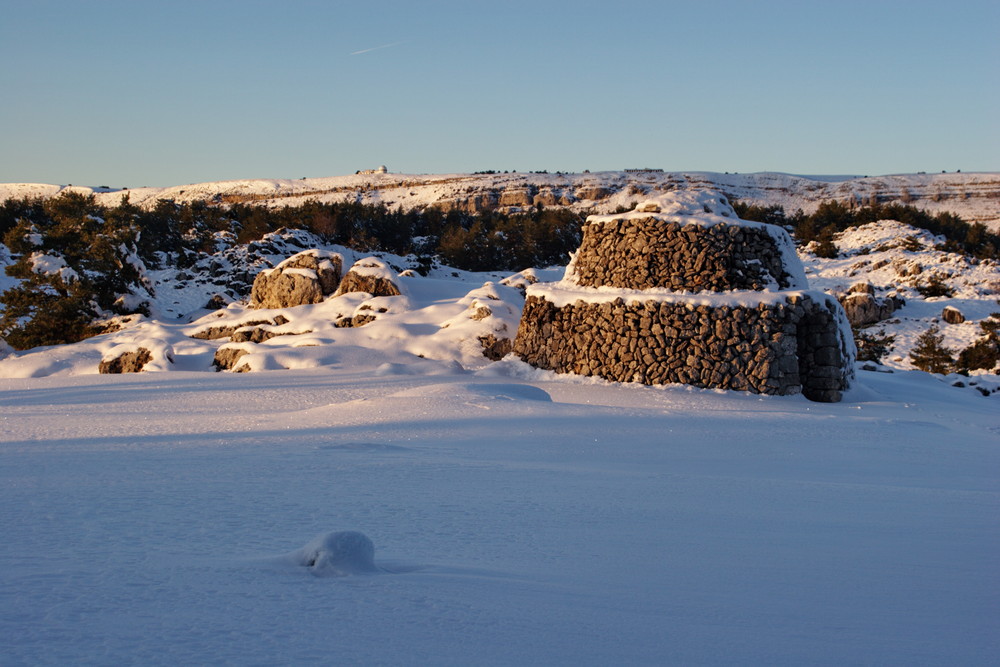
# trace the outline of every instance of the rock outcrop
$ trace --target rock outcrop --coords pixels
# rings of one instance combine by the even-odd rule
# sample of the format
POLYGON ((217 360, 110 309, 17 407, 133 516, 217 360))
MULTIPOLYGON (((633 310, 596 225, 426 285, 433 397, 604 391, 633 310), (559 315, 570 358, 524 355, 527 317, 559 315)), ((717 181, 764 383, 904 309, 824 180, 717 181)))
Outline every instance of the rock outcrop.
POLYGON ((943 309, 941 317, 947 324, 962 324, 966 319, 963 313, 959 309, 952 306, 947 306, 943 309))
POLYGON ((279 326, 289 321, 283 315, 278 315, 271 319, 255 319, 217 326, 211 326, 205 327, 196 331, 189 336, 192 338, 203 340, 215 340, 223 338, 232 338, 235 333, 241 329, 263 325, 268 325, 279 326))
MULTIPOLYGON (((250 353, 247 345, 224 345, 215 352, 213 364, 217 371, 233 370, 241 358, 250 353)), ((244 365, 233 372, 245 372, 250 369, 244 365)))
POLYGON ((527 299, 512 352, 538 368, 621 381, 651 384, 678 383, 783 395, 801 393, 815 401, 838 402, 853 378, 854 345, 844 311, 833 297, 809 290, 791 240, 782 228, 739 220, 724 197, 705 191, 668 194, 627 214, 590 217, 581 246, 562 282, 527 286, 527 299))
POLYGON ((360 260, 355 263, 343 278, 337 291, 337 295, 353 292, 365 292, 375 297, 386 296, 398 296, 402 294, 395 272, 387 266, 385 262, 375 257, 369 257, 360 260))
POLYGON ((339 254, 316 249, 299 252, 280 263, 275 268, 260 272, 254 281, 250 304, 251 308, 279 308, 318 303, 335 292, 340 284, 343 260, 339 254))
POLYGON ((98 366, 98 373, 105 374, 137 373, 144 371, 161 371, 166 370, 173 364, 174 358, 173 347, 163 339, 155 338, 145 338, 135 342, 118 345, 105 352, 101 361, 98 366))
POLYGON ((856 283, 849 288, 847 293, 837 298, 844 310, 848 320, 853 327, 863 328, 887 319, 897 310, 905 304, 905 299, 894 293, 881 297, 876 296, 875 288, 869 283, 856 283))
POLYGON ((143 369, 153 358, 152 352, 143 346, 136 349, 125 351, 107 357, 100 362, 98 369, 100 374, 111 374, 134 373, 141 372, 143 369))

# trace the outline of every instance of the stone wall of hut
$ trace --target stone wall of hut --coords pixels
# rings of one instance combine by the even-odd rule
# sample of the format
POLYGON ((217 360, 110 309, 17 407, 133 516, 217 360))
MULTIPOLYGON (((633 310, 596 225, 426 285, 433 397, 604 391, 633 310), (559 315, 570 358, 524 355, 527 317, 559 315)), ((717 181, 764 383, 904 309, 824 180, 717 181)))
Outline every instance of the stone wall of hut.
POLYGON ((645 219, 625 218, 592 223, 587 226, 574 265, 575 282, 582 286, 600 286, 633 289, 666 288, 675 291, 697 292, 702 291, 762 290, 770 286, 786 289, 791 286, 791 277, 785 269, 781 252, 770 233, 760 226, 719 224, 708 226, 696 223, 680 224, 650 217, 645 219))
POLYGON ((840 333, 835 302, 821 294, 790 295, 782 301, 751 306, 719 306, 695 305, 689 301, 627 301, 623 298, 601 303, 578 301, 560 308, 539 295, 529 295, 512 352, 537 368, 619 381, 655 384, 677 383, 779 395, 802 393, 813 401, 837 402, 850 380, 852 354, 840 333))

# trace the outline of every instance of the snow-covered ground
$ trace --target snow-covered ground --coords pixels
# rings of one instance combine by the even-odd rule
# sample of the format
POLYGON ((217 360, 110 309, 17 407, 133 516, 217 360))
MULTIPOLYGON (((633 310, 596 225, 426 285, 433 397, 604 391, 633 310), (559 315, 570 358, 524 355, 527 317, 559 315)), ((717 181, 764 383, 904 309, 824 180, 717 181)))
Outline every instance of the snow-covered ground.
POLYGON ((907 303, 889 319, 871 327, 872 331, 882 331, 896 338, 894 351, 883 361, 891 368, 912 369, 908 354, 919 335, 936 325, 944 336, 944 345, 957 352, 969 346, 983 334, 978 323, 1000 310, 1000 263, 989 260, 978 260, 956 253, 934 250, 935 246, 944 242, 943 238, 895 221, 880 221, 842 232, 834 237, 841 254, 837 259, 822 259, 806 251, 799 252, 812 288, 842 294, 857 282, 870 282, 880 296, 892 293, 902 296, 907 303), (951 296, 923 297, 917 288, 926 286, 933 275, 954 292, 951 296), (957 308, 966 319, 957 325, 943 321, 942 312, 946 307, 957 308))
MULTIPOLYGON (((216 310, 202 308, 211 295, 228 290, 226 276, 272 265, 311 242, 302 232, 273 235, 253 249, 230 248, 185 271, 150 272, 156 293, 151 316, 74 345, 0 354, 0 664, 736 664, 994 664, 1000 645, 1000 377, 942 377, 911 370, 905 354, 915 335, 937 320, 950 344, 969 344, 980 320, 999 308, 998 266, 934 250, 935 239, 885 221, 838 236, 842 258, 828 261, 801 254, 813 289, 841 290, 860 280, 904 293, 908 303, 883 326, 901 340, 880 372, 858 370, 858 382, 839 405, 686 387, 624 385, 534 370, 510 357, 494 363, 482 355, 482 336, 514 336, 523 298, 518 286, 561 278, 560 267, 506 276, 435 268, 424 278, 406 270, 408 258, 383 256, 403 294, 386 298, 351 292, 314 305, 259 310, 237 301, 216 310), (98 376, 101 359, 140 345, 154 353, 148 373, 98 376), (256 343, 191 337, 208 329, 259 321, 272 338, 256 343), (249 373, 213 372, 212 359, 222 345, 252 350, 236 363, 249 373), (935 272, 956 294, 924 300, 914 289, 935 272), (945 304, 959 306, 971 324, 945 325, 939 313, 945 304), (361 327, 337 327, 338 319, 375 316, 361 327)), ((345 270, 362 256, 344 248, 330 248, 343 254, 345 270)))
POLYGON ((348 347, 329 368, 245 374, 177 372, 0 380, 0 503, 4 532, 0 547, 0 660, 1 664, 838 664, 994 664, 1000 646, 997 559, 1000 554, 1000 413, 992 399, 973 399, 920 372, 861 373, 860 383, 840 405, 708 390, 615 385, 541 373, 507 360, 474 374, 441 362, 393 365, 393 352, 348 347), (374 542, 375 574, 305 566, 301 548, 323 533, 358 530, 374 542))

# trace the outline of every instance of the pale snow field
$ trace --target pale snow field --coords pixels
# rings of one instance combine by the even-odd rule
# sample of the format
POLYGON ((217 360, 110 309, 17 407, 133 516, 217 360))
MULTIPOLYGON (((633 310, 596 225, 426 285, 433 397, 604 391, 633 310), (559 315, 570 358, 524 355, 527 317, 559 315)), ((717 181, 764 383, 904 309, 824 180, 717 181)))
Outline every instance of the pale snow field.
POLYGON ((955 390, 922 372, 860 373, 860 384, 839 404, 677 387, 648 388, 561 377, 506 360, 473 374, 442 362, 390 365, 391 353, 345 347, 331 368, 242 374, 182 372, 0 379, 0 511, 5 534, 0 549, 0 664, 979 664, 995 664, 1000 638, 997 559, 1000 554, 1000 417, 994 400, 955 390), (358 530, 374 541, 377 573, 335 577, 302 565, 299 549, 325 532, 358 530))
MULTIPOLYGON (((295 308, 256 311, 239 302, 212 313, 200 308, 218 287, 166 271, 157 276, 153 316, 75 345, 16 352, 0 347, 0 665, 73 664, 994 664, 1000 644, 1000 395, 982 396, 977 389, 1000 387, 998 375, 936 377, 907 369, 906 351, 947 304, 960 306, 970 323, 942 326, 948 345, 970 344, 978 335, 978 322, 996 309, 998 267, 930 250, 878 249, 914 232, 882 223, 837 237, 845 257, 827 261, 802 254, 813 289, 841 290, 860 280, 906 291, 907 305, 884 327, 900 338, 886 374, 858 370, 858 383, 839 404, 689 388, 621 385, 537 371, 510 359, 491 364, 481 355, 480 335, 513 336, 524 299, 516 286, 559 280, 563 269, 532 270, 510 277, 437 268, 429 277, 398 276, 403 296, 372 298, 354 293, 295 308), (212 373, 212 356, 228 340, 193 340, 192 332, 278 316, 289 322, 241 361, 255 373, 212 373), (360 531, 374 543, 375 573, 316 554, 335 531, 360 531), (97 375, 100 359, 142 345, 154 352, 149 372, 120 376, 97 375), (957 294, 946 300, 920 299, 905 273, 914 262, 945 277, 957 294), (335 328, 332 322, 364 311, 379 317, 361 328, 335 328)), ((339 248, 350 267, 361 255, 339 248)))

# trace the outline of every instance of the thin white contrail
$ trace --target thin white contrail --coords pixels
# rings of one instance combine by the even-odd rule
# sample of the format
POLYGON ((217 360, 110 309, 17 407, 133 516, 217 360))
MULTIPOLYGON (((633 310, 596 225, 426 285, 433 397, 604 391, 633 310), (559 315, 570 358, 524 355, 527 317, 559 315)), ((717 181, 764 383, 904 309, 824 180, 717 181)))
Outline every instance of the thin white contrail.
POLYGON ((405 42, 400 41, 365 49, 352 52, 349 55, 353 56, 391 47, 404 43, 405 42))

